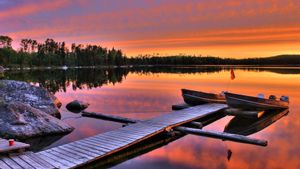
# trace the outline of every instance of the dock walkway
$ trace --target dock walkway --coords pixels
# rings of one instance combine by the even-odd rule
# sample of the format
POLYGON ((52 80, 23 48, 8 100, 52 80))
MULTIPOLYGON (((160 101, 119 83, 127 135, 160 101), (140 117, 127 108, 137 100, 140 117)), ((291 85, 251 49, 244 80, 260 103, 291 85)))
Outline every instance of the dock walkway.
POLYGON ((74 168, 79 167, 113 154, 158 134, 163 132, 168 131, 174 127, 191 122, 200 118, 216 112, 227 107, 225 104, 205 104, 177 111, 151 119, 138 122, 121 128, 73 142, 36 153, 26 153, 21 155, 1 157, 0 160, 0 168, 6 169, 41 168, 45 169, 60 168, 74 168))

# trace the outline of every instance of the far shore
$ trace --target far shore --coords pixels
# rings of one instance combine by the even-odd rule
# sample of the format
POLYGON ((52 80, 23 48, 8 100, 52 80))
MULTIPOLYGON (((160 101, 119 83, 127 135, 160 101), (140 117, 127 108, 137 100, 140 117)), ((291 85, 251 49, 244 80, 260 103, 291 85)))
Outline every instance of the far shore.
POLYGON ((38 67, 4 67, 5 70, 36 70, 55 69, 64 69, 62 70, 71 69, 92 69, 99 68, 103 69, 114 68, 125 68, 144 67, 189 67, 193 68, 200 67, 216 67, 235 68, 283 68, 296 69, 300 69, 300 65, 167 65, 161 64, 163 65, 127 65, 117 66, 113 65, 107 66, 69 66, 71 67, 65 66, 58 66, 38 67))

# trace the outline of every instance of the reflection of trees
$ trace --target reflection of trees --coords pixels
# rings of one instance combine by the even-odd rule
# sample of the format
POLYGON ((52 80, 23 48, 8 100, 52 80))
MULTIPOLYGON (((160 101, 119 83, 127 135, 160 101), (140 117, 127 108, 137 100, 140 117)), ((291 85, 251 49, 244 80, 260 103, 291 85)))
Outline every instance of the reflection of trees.
POLYGON ((5 73, 5 79, 9 79, 16 80, 25 81, 33 83, 36 83, 54 93, 60 91, 66 91, 67 86, 72 86, 73 91, 74 90, 86 88, 89 89, 99 87, 103 85, 121 83, 123 79, 127 76, 129 72, 145 74, 160 73, 176 73, 183 74, 202 73, 206 73, 219 72, 223 69, 219 67, 135 67, 135 68, 95 69, 90 69, 86 68, 80 69, 69 69, 65 70, 57 69, 32 70, 14 71, 9 71, 5 73))
MULTIPOLYGON (((31 70, 13 71, 9 71, 5 72, 5 79, 9 79, 16 80, 25 81, 33 83, 37 83, 50 91, 54 93, 58 91, 66 91, 67 86, 72 86, 73 91, 74 90, 86 88, 89 89, 99 87, 103 85, 121 83, 123 79, 127 76, 129 72, 134 73, 142 74, 169 73, 185 74, 206 73, 211 73, 225 71, 229 71, 231 67, 210 67, 212 66, 187 67, 157 66, 153 67, 141 66, 142 67, 120 68, 109 68, 103 69, 99 68, 93 69, 86 68, 78 69, 69 69, 65 70, 57 69, 31 70)), ((268 71, 282 74, 298 74, 300 69, 295 69, 259 68, 239 67, 238 69, 246 71, 257 71, 255 72, 268 71)))
POLYGON ((144 67, 138 67, 130 68, 130 72, 145 74, 158 73, 169 73, 186 74, 205 73, 210 73, 219 72, 223 70, 223 68, 221 67, 215 66, 217 67, 211 66, 202 66, 196 67, 198 66, 189 67, 163 66, 146 67, 148 66, 144 67))
POLYGON ((36 83, 54 93, 58 91, 66 91, 66 88, 71 85, 73 90, 86 88, 89 89, 97 87, 101 87, 103 85, 121 83, 123 78, 128 74, 129 70, 125 69, 73 69, 63 70, 56 69, 52 70, 38 70, 18 71, 14 71, 6 72, 5 78, 15 80, 25 81, 33 83, 36 83))

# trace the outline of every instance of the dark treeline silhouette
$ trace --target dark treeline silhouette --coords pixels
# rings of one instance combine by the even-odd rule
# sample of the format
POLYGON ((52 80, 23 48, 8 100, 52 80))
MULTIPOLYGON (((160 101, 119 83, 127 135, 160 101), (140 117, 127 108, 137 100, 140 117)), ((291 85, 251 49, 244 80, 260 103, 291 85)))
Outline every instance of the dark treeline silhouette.
POLYGON ((170 56, 163 57, 157 56, 143 55, 145 56, 140 56, 132 58, 127 58, 127 63, 134 65, 299 65, 300 63, 300 55, 282 55, 270 57, 260 58, 235 59, 231 58, 224 58, 209 56, 188 56, 184 55, 170 56))
POLYGON ((135 57, 129 58, 124 55, 121 50, 109 49, 96 45, 71 44, 70 49, 66 47, 65 42, 57 42, 52 39, 46 39, 44 43, 40 43, 32 39, 22 39, 20 43, 20 50, 16 51, 11 46, 13 39, 7 36, 0 36, 0 65, 4 65, 6 67, 38 67, 59 66, 63 66, 65 65, 70 67, 81 66, 111 66, 134 65, 300 65, 300 55, 281 55, 272 57, 260 58, 235 59, 229 58, 224 58, 209 56, 198 56, 176 55, 174 56, 142 55, 135 57))
POLYGON ((0 36, 0 65, 4 65, 6 67, 30 67, 37 66, 35 67, 56 66, 89 66, 112 65, 118 65, 116 66, 124 65, 126 60, 121 50, 117 50, 113 48, 109 49, 100 46, 94 45, 86 45, 72 43, 71 49, 67 48, 65 42, 57 42, 52 39, 46 39, 44 43, 39 43, 35 40, 31 39, 22 39, 20 43, 20 50, 17 51, 12 48, 11 44, 13 40, 7 36, 0 36))

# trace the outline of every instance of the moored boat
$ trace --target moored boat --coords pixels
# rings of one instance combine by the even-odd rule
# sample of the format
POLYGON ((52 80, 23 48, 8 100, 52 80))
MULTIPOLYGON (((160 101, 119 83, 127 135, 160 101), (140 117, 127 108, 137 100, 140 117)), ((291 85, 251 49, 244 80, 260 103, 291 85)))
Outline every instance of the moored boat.
POLYGON ((289 107, 289 105, 288 98, 284 96, 282 97, 286 99, 275 100, 277 99, 272 97, 269 99, 262 98, 250 96, 243 95, 226 92, 225 94, 226 102, 230 107, 243 109, 250 110, 262 110, 281 109, 285 109, 289 107))
POLYGON ((185 102, 186 103, 192 105, 197 105, 207 103, 226 103, 225 96, 221 94, 208 93, 197 91, 186 89, 182 89, 182 95, 185 102))

